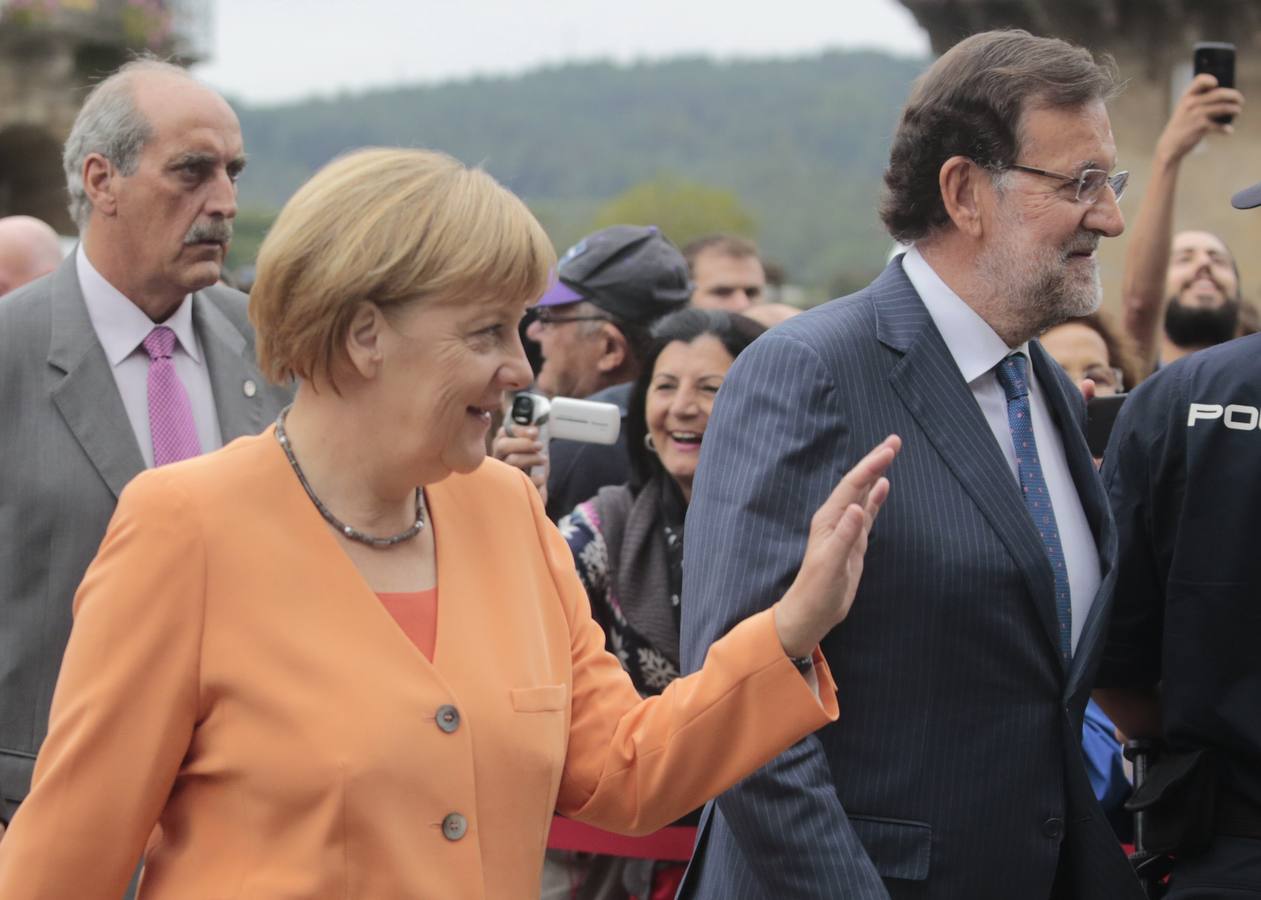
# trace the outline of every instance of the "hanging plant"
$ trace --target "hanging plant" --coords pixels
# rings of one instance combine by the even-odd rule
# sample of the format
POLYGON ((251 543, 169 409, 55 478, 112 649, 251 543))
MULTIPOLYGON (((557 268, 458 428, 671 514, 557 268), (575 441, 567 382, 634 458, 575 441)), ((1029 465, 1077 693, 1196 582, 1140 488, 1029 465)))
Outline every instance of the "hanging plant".
POLYGON ((36 27, 47 23, 57 10, 58 5, 56 0, 10 0, 0 8, 0 25, 28 28, 36 27))
POLYGON ((128 0, 122 6, 119 14, 125 40, 128 45, 150 49, 158 49, 165 45, 171 33, 171 15, 165 4, 160 0, 128 0))

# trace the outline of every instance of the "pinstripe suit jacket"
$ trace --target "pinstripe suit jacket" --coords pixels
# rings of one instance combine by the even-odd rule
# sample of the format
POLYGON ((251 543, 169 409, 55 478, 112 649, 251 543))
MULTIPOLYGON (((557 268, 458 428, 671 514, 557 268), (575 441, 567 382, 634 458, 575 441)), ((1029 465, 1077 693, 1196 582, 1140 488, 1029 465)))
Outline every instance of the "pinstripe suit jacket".
POLYGON ((1061 853, 1078 900, 1141 897, 1137 883, 1092 794, 1079 749, 1081 723, 1108 613, 1116 539, 1107 504, 1083 437, 1084 406, 1074 386, 1035 341, 1029 352, 1062 433, 1070 470, 1100 551, 1103 581, 1068 671, 1058 658, 1052 574, 1046 553, 995 439, 935 326, 897 258, 870 287, 779 325, 740 356, 724 383, 710 422, 687 523, 682 643, 684 667, 695 669, 711 641, 789 586, 804 550, 810 516, 845 470, 889 432, 906 442, 891 474, 894 489, 873 534, 854 611, 822 644, 839 686, 840 720, 809 737, 706 807, 694 860, 679 896, 706 898, 959 898, 963 900, 1038 900, 1049 896, 1061 853))
MULTIPOLYGON (((0 299, 0 479, 0 696, 0 812, 8 819, 28 792, 36 754, 46 734, 49 709, 70 627, 73 595, 101 540, 122 488, 145 466, 109 364, 89 318, 71 253, 57 271, 0 299)), ((205 356, 223 441, 260 431, 274 419, 290 392, 267 384, 255 366, 253 335, 247 320, 245 296, 231 289, 212 287, 193 295, 193 321, 205 356)))

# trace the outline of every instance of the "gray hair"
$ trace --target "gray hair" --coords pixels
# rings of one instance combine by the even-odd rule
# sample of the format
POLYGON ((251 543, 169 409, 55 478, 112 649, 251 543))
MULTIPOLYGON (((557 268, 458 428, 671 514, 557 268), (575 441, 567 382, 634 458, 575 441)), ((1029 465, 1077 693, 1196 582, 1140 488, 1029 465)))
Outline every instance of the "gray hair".
POLYGON ((63 164, 69 201, 69 212, 81 232, 86 229, 92 208, 83 183, 83 167, 88 156, 95 153, 105 157, 124 175, 133 175, 137 169, 141 152, 153 135, 152 126, 135 105, 132 77, 141 73, 160 73, 192 79, 182 67, 153 58, 141 58, 125 64, 90 91, 75 120, 63 150, 63 164))

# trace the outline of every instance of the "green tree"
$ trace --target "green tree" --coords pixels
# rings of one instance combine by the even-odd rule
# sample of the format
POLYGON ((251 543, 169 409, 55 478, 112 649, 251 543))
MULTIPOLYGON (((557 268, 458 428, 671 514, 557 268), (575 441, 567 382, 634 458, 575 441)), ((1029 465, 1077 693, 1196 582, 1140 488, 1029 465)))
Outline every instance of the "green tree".
POLYGON ((734 192, 663 174, 651 180, 637 184, 610 200, 599 209, 593 226, 597 229, 616 224, 657 225, 667 237, 680 246, 706 234, 721 232, 753 237, 756 231, 753 217, 743 206, 734 192))
POLYGON ((274 210, 249 209, 239 211, 235 219, 233 240, 230 246, 226 263, 229 269, 233 270, 246 265, 253 265, 262 242, 278 213, 274 210))
MULTIPOLYGON (((361 146, 425 146, 483 167, 529 204, 561 250, 592 229, 594 221, 635 221, 660 225, 676 242, 716 228, 756 235, 761 252, 784 265, 792 282, 824 294, 835 275, 844 273, 845 283, 865 281, 879 273, 891 243, 876 214, 889 144, 910 86, 927 62, 868 51, 832 51, 797 59, 715 61, 691 58, 627 65, 593 62, 547 67, 514 77, 481 77, 443 84, 407 86, 263 107, 236 104, 251 162, 239 185, 242 210, 279 209, 304 180, 335 156, 361 146), (605 203, 632 187, 666 180, 661 175, 734 193, 741 216, 714 215, 676 190, 664 190, 665 200, 603 216, 605 203), (673 224, 684 211, 700 222, 673 224)), ((243 231, 233 259, 249 260, 255 254, 243 231)))

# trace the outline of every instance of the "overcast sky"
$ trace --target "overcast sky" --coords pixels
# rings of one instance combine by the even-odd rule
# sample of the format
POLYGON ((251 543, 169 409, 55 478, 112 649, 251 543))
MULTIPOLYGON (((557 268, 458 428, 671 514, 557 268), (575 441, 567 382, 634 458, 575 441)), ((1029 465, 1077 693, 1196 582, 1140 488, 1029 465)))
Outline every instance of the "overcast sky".
POLYGON ((302 0, 213 0, 212 60, 196 69, 199 76, 229 95, 259 104, 394 84, 453 80, 479 74, 517 73, 543 65, 580 60, 611 59, 623 62, 700 54, 721 58, 799 55, 834 47, 875 47, 906 55, 928 55, 928 39, 897 0, 528 0, 302 0))

